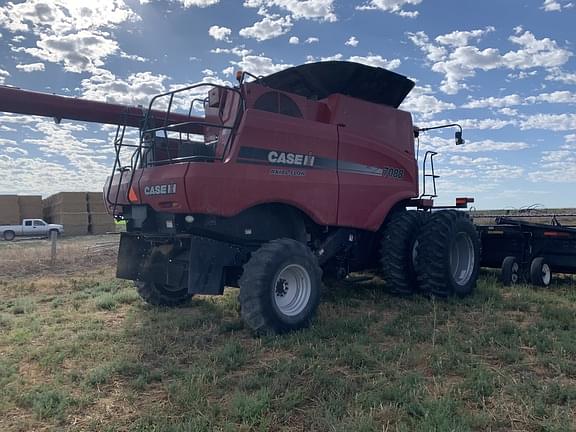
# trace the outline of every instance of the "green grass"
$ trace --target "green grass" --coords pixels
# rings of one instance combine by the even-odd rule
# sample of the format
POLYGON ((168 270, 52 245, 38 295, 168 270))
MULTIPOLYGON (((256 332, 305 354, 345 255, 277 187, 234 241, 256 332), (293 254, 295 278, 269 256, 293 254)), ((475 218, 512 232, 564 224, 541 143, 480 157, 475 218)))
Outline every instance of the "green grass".
POLYGON ((498 285, 492 272, 484 272, 475 295, 466 299, 432 300, 417 296, 406 298, 390 296, 378 282, 334 285, 325 291, 317 320, 310 329, 282 336, 253 337, 238 317, 237 290, 227 290, 223 297, 194 298, 190 306, 171 309, 146 306, 128 283, 113 279, 108 271, 101 274, 67 276, 51 281, 20 279, 0 281, 0 405, 0 427, 3 432, 30 430, 103 431, 148 431, 152 432, 305 430, 326 431, 476 431, 494 430, 569 431, 576 429, 576 287, 572 278, 542 290, 527 286, 506 289, 498 285))

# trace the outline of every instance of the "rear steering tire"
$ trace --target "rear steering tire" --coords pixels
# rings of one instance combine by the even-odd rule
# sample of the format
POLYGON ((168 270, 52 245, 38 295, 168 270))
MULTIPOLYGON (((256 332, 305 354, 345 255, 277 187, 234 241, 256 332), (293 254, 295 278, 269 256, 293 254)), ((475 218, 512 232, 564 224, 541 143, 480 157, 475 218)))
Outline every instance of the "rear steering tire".
POLYGON ((135 283, 137 291, 141 298, 148 303, 155 306, 164 306, 173 307, 187 303, 192 297, 193 295, 188 293, 187 286, 178 288, 154 282, 146 281, 136 281, 135 283))
POLYGON ((417 211, 402 211, 393 215, 383 228, 381 247, 380 251, 381 257, 381 261, 382 277, 385 282, 386 286, 392 293, 402 295, 409 295, 416 291, 418 286, 415 270, 415 261, 417 253, 417 237, 422 227, 427 215, 426 213, 417 211))
POLYGON ((503 285, 506 286, 516 285, 520 279, 520 267, 515 256, 507 256, 503 261, 501 269, 501 280, 503 285))
POLYGON ((552 278, 552 272, 550 267, 543 257, 537 257, 532 260, 530 268, 530 279, 532 284, 537 286, 546 287, 550 285, 552 278))
POLYGON ((283 333, 308 327, 316 312, 320 298, 322 271, 312 251, 304 244, 292 239, 277 239, 265 244, 252 254, 251 258, 244 266, 244 270, 239 282, 241 314, 244 321, 256 334, 283 333))
POLYGON ((433 213, 423 227, 418 237, 418 252, 416 258, 416 270, 417 278, 420 289, 427 293, 443 297, 454 295, 463 297, 472 293, 476 285, 480 259, 480 242, 475 227, 466 213, 454 210, 447 210, 433 213))

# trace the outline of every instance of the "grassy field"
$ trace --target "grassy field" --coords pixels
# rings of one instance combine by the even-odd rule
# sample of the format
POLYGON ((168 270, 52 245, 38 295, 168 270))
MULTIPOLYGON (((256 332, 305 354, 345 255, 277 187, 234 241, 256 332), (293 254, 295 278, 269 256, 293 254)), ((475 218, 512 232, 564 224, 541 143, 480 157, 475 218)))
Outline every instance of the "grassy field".
MULTIPOLYGON (((495 274, 484 272, 475 296, 464 300, 439 301, 416 296, 409 298, 392 297, 379 282, 330 286, 325 291, 317 320, 310 330, 279 337, 253 338, 238 316, 237 290, 228 290, 222 298, 195 298, 189 306, 174 309, 152 308, 142 303, 129 283, 114 280, 112 258, 95 260, 87 257, 66 261, 55 270, 41 265, 37 271, 7 273, 4 265, 0 281, 0 431, 260 431, 277 430, 300 431, 576 431, 576 279, 564 278, 545 290, 525 286, 504 289, 497 283, 495 274)), ((0 247, 0 263, 26 254, 23 249, 0 247)))

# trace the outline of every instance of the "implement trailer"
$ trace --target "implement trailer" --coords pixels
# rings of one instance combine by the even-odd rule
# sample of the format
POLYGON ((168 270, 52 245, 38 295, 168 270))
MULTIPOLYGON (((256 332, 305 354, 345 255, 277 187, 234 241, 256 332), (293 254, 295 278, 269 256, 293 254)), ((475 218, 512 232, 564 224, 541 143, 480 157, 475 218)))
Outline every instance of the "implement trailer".
POLYGON ((491 268, 501 268, 501 278, 504 285, 512 285, 524 280, 528 281, 537 286, 548 286, 551 282, 553 273, 559 273, 576 274, 576 229, 562 226, 558 224, 538 224, 502 217, 498 217, 496 221, 496 225, 478 226, 482 247, 482 253, 481 266, 491 268))

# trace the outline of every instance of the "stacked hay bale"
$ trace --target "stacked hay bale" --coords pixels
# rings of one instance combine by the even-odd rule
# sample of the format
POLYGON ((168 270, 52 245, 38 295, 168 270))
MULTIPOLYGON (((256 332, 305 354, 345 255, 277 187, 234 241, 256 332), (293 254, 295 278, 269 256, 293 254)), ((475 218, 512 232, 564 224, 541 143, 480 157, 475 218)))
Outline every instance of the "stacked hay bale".
POLYGON ((42 202, 42 198, 39 194, 35 196, 31 195, 26 196, 22 195, 18 196, 18 200, 20 215, 21 219, 40 219, 43 217, 42 202))
POLYGON ((19 204, 17 195, 0 195, 0 225, 12 225, 21 224, 21 220, 19 204))
POLYGON ((113 217, 107 213, 103 199, 103 194, 100 192, 87 192, 86 197, 87 209, 89 213, 89 230, 90 234, 103 234, 116 231, 116 225, 113 217))
POLYGON ((88 224, 89 220, 86 202, 86 192, 61 192, 49 197, 43 201, 43 208, 44 218, 48 223, 62 224, 64 227, 64 235, 69 236, 85 235, 88 234, 88 224))

